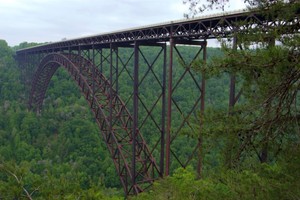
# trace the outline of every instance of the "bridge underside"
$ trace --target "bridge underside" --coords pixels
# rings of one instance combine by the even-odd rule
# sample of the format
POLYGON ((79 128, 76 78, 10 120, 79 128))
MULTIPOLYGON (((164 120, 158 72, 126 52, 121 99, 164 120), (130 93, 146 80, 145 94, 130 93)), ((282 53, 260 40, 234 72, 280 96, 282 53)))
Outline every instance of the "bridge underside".
POLYGON ((41 109, 46 90, 50 80, 57 69, 61 66, 65 68, 76 82, 85 98, 88 102, 97 122, 103 137, 113 160, 126 194, 135 194, 141 192, 146 188, 156 179, 161 175, 155 161, 138 129, 134 129, 134 125, 133 118, 120 98, 109 82, 94 65, 93 63, 81 56, 73 54, 53 53, 44 57, 37 70, 34 77, 30 97, 30 106, 37 110, 41 109))
MULTIPOLYGON (((188 132, 196 136, 200 135, 200 129, 195 129, 191 122, 201 123, 198 117, 199 113, 203 114, 205 105, 205 92, 206 84, 204 72, 195 72, 192 67, 196 61, 205 65, 207 54, 206 41, 211 38, 228 37, 233 38, 233 47, 237 48, 235 37, 236 32, 242 32, 249 29, 258 30, 265 30, 279 26, 287 27, 288 33, 299 30, 299 17, 289 21, 269 21, 261 15, 253 12, 243 12, 226 15, 180 21, 142 28, 47 44, 19 51, 17 55, 22 71, 25 85, 31 90, 30 97, 30 106, 38 112, 41 108, 50 79, 60 65, 65 68, 73 78, 89 103, 115 165, 126 195, 135 194, 147 189, 155 179, 170 174, 171 169, 193 165, 200 171, 201 165, 198 154, 201 143, 200 137, 190 138, 179 133, 188 132), (182 143, 190 145, 184 157, 179 156, 178 149, 182 143), (194 46, 192 55, 186 53, 185 45, 194 46), (193 96, 179 96, 185 91, 189 91, 193 96), (153 88, 150 95, 144 94, 149 88, 153 88)), ((241 93, 235 94, 235 77, 231 76, 229 81, 229 107, 233 107, 241 93)))
MULTIPOLYGON (((105 48, 95 48, 87 50, 82 49, 45 54, 33 57, 29 60, 37 62, 30 63, 32 67, 39 66, 32 75, 31 91, 29 98, 30 107, 38 112, 42 111, 42 106, 46 91, 52 76, 60 66, 64 67, 75 81, 91 108, 115 165, 126 195, 136 194, 145 190, 158 178, 170 174, 170 168, 183 167, 196 162, 196 155, 199 145, 197 140, 179 137, 181 131, 188 128, 196 132, 188 120, 204 109, 205 80, 190 68, 196 60, 206 60, 206 41, 180 41, 172 40, 170 46, 165 43, 144 44, 139 42, 126 46, 118 47, 112 46, 105 48), (188 110, 184 109, 182 104, 176 100, 177 91, 187 86, 185 82, 186 80, 195 93, 195 98, 190 105, 188 110), (171 145, 182 140, 190 140, 192 151, 186 158, 179 158, 176 148, 171 145), (187 57, 181 45, 195 45, 195 51, 192 58, 187 57), (180 74, 174 78, 172 74, 173 66, 179 67, 171 61, 180 59, 181 70, 179 70, 180 74), (143 91, 151 87, 155 88, 152 97, 145 99, 143 91), (172 117, 178 119, 172 122, 172 117), (167 57, 171 57, 168 64, 167 57), (128 94, 128 87, 132 89, 128 94), (160 118, 156 117, 159 111, 160 118), (152 81, 150 86, 149 79, 152 81), (126 89, 124 83, 126 81, 126 89)), ((33 72, 30 69, 27 73, 33 72)))

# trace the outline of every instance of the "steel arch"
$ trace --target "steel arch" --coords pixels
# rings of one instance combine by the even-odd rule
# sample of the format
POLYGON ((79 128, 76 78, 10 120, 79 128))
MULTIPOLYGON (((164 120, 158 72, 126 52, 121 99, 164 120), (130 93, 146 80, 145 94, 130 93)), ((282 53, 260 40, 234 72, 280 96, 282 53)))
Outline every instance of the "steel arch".
POLYGON ((95 67, 93 63, 81 56, 74 54, 52 53, 43 58, 38 67, 33 79, 29 103, 30 108, 40 112, 43 100, 49 83, 51 78, 55 72, 60 66, 64 67, 75 81, 79 87, 86 100, 87 100, 94 115, 114 163, 124 189, 125 195, 136 194, 143 191, 150 186, 155 179, 162 175, 142 136, 138 130, 135 131, 135 137, 133 137, 133 119, 125 105, 112 87, 110 83, 99 70, 95 67))

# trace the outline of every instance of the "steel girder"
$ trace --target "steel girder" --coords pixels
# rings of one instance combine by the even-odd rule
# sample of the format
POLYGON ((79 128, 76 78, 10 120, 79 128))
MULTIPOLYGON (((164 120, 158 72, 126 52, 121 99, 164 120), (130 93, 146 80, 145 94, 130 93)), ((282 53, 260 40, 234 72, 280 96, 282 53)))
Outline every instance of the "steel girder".
POLYGON ((43 58, 34 76, 30 98, 30 106, 39 111, 41 108, 47 87, 51 78, 59 66, 63 66, 75 81, 88 102, 97 122, 116 168, 126 195, 135 194, 141 192, 152 184, 153 181, 160 176, 159 169, 141 134, 138 128, 134 128, 134 122, 133 118, 116 92, 112 87, 111 82, 96 68, 92 62, 78 55, 72 54, 67 54, 51 53, 43 58))
POLYGON ((204 114, 205 100, 205 74, 201 73, 200 75, 192 70, 192 66, 195 61, 200 60, 206 61, 207 54, 206 49, 207 41, 188 41, 171 39, 170 44, 170 55, 168 75, 168 92, 167 103, 168 107, 167 111, 166 138, 166 158, 165 174, 169 176, 172 166, 173 165, 185 168, 189 165, 197 165, 197 169, 199 169, 201 162, 198 161, 202 158, 197 153, 201 145, 202 145, 200 137, 201 133, 201 121, 197 121, 200 123, 200 129, 194 128, 191 120, 197 120, 199 113, 204 114), (184 80, 190 82, 189 88, 184 88, 187 90, 193 90, 193 101, 190 101, 189 108, 190 109, 186 110, 182 107, 184 103, 188 102, 188 97, 179 101, 175 98, 182 88, 184 80), (175 143, 181 142, 185 140, 185 144, 190 144, 190 152, 186 153, 184 157, 179 158, 178 152, 175 148, 175 143), (189 58, 185 56, 183 51, 178 48, 182 45, 191 45, 195 47, 194 55, 189 58), (181 64, 181 70, 176 70, 179 75, 175 80, 173 69, 176 65, 173 58, 177 58, 181 64), (197 136, 194 138, 184 137, 180 137, 183 129, 189 130, 191 134, 197 136), (192 164, 191 161, 196 161, 197 163, 192 164), (179 123, 176 125, 176 118, 179 123))
MULTIPOLYGON (((41 62, 33 78, 30 102, 30 106, 40 111, 48 84, 52 76, 60 65, 65 67, 77 83, 91 107, 111 154, 126 195, 139 193, 151 185, 152 181, 163 174, 168 175, 173 167, 170 165, 185 167, 200 159, 197 153, 201 143, 200 139, 181 137, 180 132, 184 129, 199 132, 191 127, 190 120, 198 113, 204 111, 205 84, 205 76, 200 77, 191 68, 194 61, 200 59, 206 60, 206 41, 191 41, 172 39, 169 48, 169 65, 167 69, 167 44, 155 43, 150 44, 138 42, 125 48, 130 51, 128 59, 119 54, 122 49, 113 45, 105 48, 94 48, 90 50, 84 50, 80 48, 63 53, 49 53, 41 62), (183 109, 181 102, 176 100, 176 96, 182 87, 182 82, 189 80, 195 96, 191 103, 188 111, 183 109), (146 102, 140 94, 144 87, 150 87, 144 83, 150 76, 159 89, 151 100, 146 102), (122 91, 122 85, 118 86, 118 78, 125 75, 134 87, 128 96, 123 97, 124 103, 120 100, 119 95, 122 91), (152 123, 153 129, 151 136, 155 140, 149 150, 139 131, 145 132, 144 127, 152 123), (182 158, 178 157, 178 151, 173 144, 184 141, 190 145, 190 152, 186 152, 186 157, 182 158), (179 48, 183 45, 192 45, 196 47, 194 56, 189 60, 179 48), (152 48, 150 52, 152 59, 143 51, 142 46, 150 46, 157 49, 156 53, 152 48), (158 72, 153 69, 159 58, 163 58, 163 65, 158 72), (172 63, 176 56, 185 67, 181 67, 176 63, 172 63), (154 109, 160 109, 161 117, 155 117, 154 109), (175 70, 178 75, 176 80, 172 69, 179 66, 181 70, 175 70), (159 160, 159 169, 156 164, 154 160, 159 160), (144 155, 144 160, 135 155, 144 155), (132 111, 125 109, 132 105, 132 111), (174 119, 180 120, 178 124, 174 123, 174 119), (156 150, 155 159, 151 156, 156 150), (141 66, 145 69, 142 74, 141 66), (141 149, 146 149, 143 154, 141 149), (115 141, 119 140, 121 145, 115 141), (104 74, 109 78, 105 79, 104 74)), ((27 62, 32 62, 29 58, 27 62)))
POLYGON ((252 30, 268 32, 269 29, 273 29, 277 27, 285 27, 285 33, 297 33, 300 27, 299 16, 298 12, 294 19, 295 20, 285 21, 279 19, 275 21, 271 20, 259 13, 254 11, 243 11, 239 11, 230 13, 224 13, 196 18, 175 21, 125 30, 92 36, 51 43, 17 51, 17 54, 21 54, 26 52, 31 53, 49 53, 49 51, 58 51, 70 49, 76 49, 79 45, 84 48, 91 49, 92 45, 105 46, 109 46, 112 42, 118 46, 126 45, 135 41, 149 41, 153 42, 164 41, 170 41, 171 38, 184 39, 204 39, 217 38, 232 37, 237 32, 242 33, 250 29, 252 30))
MULTIPOLYGON (((299 32, 299 15, 295 16, 294 20, 288 21, 270 21, 259 14, 254 12, 238 12, 225 15, 219 15, 172 22, 82 38, 52 43, 17 51, 17 56, 25 67, 26 85, 31 81, 26 74, 31 73, 43 55, 48 54, 42 61, 33 79, 30 103, 35 109, 40 110, 49 81, 56 70, 61 65, 65 67, 77 83, 88 102, 94 114, 115 164, 126 194, 135 194, 150 186, 153 180, 164 173, 169 175, 171 164, 177 162, 180 166, 185 167, 195 161, 197 150, 201 143, 199 139, 191 142, 192 147, 188 155, 184 158, 179 158, 173 144, 186 138, 179 137, 181 130, 185 128, 193 129, 189 122, 193 115, 198 112, 203 113, 205 92, 205 73, 200 77, 195 75, 190 66, 193 61, 185 59, 177 46, 182 45, 195 45, 199 47, 194 59, 202 55, 204 60, 206 59, 206 43, 198 41, 221 37, 233 37, 236 32, 244 32, 248 29, 265 31, 269 28, 285 27, 289 33, 299 32), (164 62, 162 79, 158 78, 157 73, 152 71, 155 61, 148 60, 140 48, 140 43, 149 46, 154 45, 158 46, 169 42, 170 46, 170 58, 168 68, 166 68, 166 47, 162 48, 155 59, 163 52, 164 62), (176 98, 176 92, 180 91, 184 79, 191 79, 195 92, 195 99, 188 112, 184 112, 180 103, 176 98), (161 91, 151 105, 146 105, 139 92, 141 91, 144 78, 149 76, 149 73, 153 75, 161 91), (145 123, 150 121, 161 135, 149 150, 140 132, 145 123), (129 98, 122 102, 119 97, 121 86, 119 87, 118 79, 122 74, 126 74, 134 86, 129 98), (186 66, 179 76, 179 80, 173 80, 173 57, 177 57, 186 66), (119 54, 119 48, 131 48, 132 52, 131 57, 124 59, 119 54), (159 100, 162 105, 161 110, 162 116, 160 120, 154 118, 153 110, 157 107, 159 100), (151 153, 157 150, 160 142, 160 147, 159 170, 151 153), (138 61, 144 59, 147 72, 143 77, 139 76, 141 65, 138 61), (171 121, 177 118, 181 118, 181 122, 176 125, 171 121), (130 113, 127 108, 133 103, 133 109, 130 113), (139 115, 139 110, 144 110, 145 116, 139 115), (100 62, 95 62, 96 56, 100 56, 100 62), (102 74, 107 74, 108 80, 102 74), (109 51, 106 55, 103 50, 109 51), (69 52, 64 54, 57 52, 69 52)), ((231 76, 230 85, 229 106, 231 110, 241 93, 235 94, 235 77, 231 76)))

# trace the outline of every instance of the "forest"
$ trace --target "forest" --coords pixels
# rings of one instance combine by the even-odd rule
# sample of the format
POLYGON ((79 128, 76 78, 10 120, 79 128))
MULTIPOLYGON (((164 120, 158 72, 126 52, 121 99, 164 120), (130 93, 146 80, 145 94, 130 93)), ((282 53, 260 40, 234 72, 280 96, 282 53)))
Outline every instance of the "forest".
MULTIPOLYGON (((195 62, 191 67, 192 74, 199 77, 204 73, 206 78, 206 105, 204 113, 196 113, 196 117, 190 121, 191 127, 199 131, 193 132, 184 128, 179 132, 180 140, 175 141, 172 147, 180 158, 184 158, 191 149, 190 142, 200 138, 202 142, 199 155, 201 159, 196 158, 184 169, 174 162, 171 166, 171 175, 155 182, 149 190, 128 199, 287 199, 300 199, 300 133, 299 122, 300 106, 299 101, 300 75, 299 52, 300 39, 299 34, 281 34, 281 30, 270 29, 269 32, 279 45, 275 45, 264 37, 264 32, 236 35, 238 49, 232 48, 232 41, 223 43, 221 48, 207 48, 208 59, 207 63, 195 62), (237 91, 242 90, 242 95, 234 107, 228 108, 229 81, 232 74, 236 75, 237 91), (197 160, 201 161, 202 169, 198 171, 197 160), (260 48, 252 48, 253 44, 260 48)), ((15 57, 16 50, 38 44, 25 42, 13 47, 8 46, 5 40, 0 41, 0 199, 125 199, 122 187, 116 174, 114 165, 87 103, 72 79, 64 69, 60 68, 52 78, 46 94, 42 113, 38 114, 28 108, 28 90, 22 79, 21 71, 15 57)), ((175 94, 183 113, 188 113, 195 93, 189 80, 183 80, 175 94)), ((153 105, 159 85, 155 84, 155 75, 151 75, 141 83, 143 102, 147 105, 153 105)), ((279 0, 278 4, 270 5, 270 17, 275 12, 286 19, 295 15, 300 9, 299 3, 292 2, 292 6, 283 6, 279 0)), ((151 135, 154 130, 152 122, 141 127, 147 141, 151 146, 157 139, 157 135, 151 135)), ((126 98, 131 90, 131 83, 120 77, 120 93, 126 98)), ((188 58, 192 58, 195 51, 194 47, 181 46, 177 48, 188 58)), ((174 75, 174 80, 178 80, 184 67, 179 60, 174 75)), ((157 76, 161 77, 159 66, 163 60, 159 60, 153 68, 157 71, 157 76)), ((175 127, 179 124, 180 116, 175 114, 172 123, 175 127)), ((160 114, 156 107, 153 112, 155 118, 160 119, 160 114)), ((130 52, 123 51, 124 57, 130 57, 130 52)), ((153 50, 144 48, 145 55, 153 50)), ((141 109, 140 117, 144 115, 145 109, 141 109)))

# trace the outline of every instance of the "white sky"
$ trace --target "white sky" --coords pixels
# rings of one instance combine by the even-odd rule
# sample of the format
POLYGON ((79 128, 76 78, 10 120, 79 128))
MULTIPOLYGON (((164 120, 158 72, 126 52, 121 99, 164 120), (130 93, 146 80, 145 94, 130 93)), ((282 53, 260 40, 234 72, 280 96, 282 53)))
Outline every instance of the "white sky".
MULTIPOLYGON (((114 31, 158 23, 172 21, 183 18, 183 14, 188 12, 187 6, 183 5, 182 0, 0 0, 0 39, 6 40, 11 47, 25 41, 30 42, 41 42, 60 41, 63 37, 68 39, 114 31)), ((225 11, 243 9, 244 5, 243 0, 231 0, 230 7, 226 6, 225 11)))

